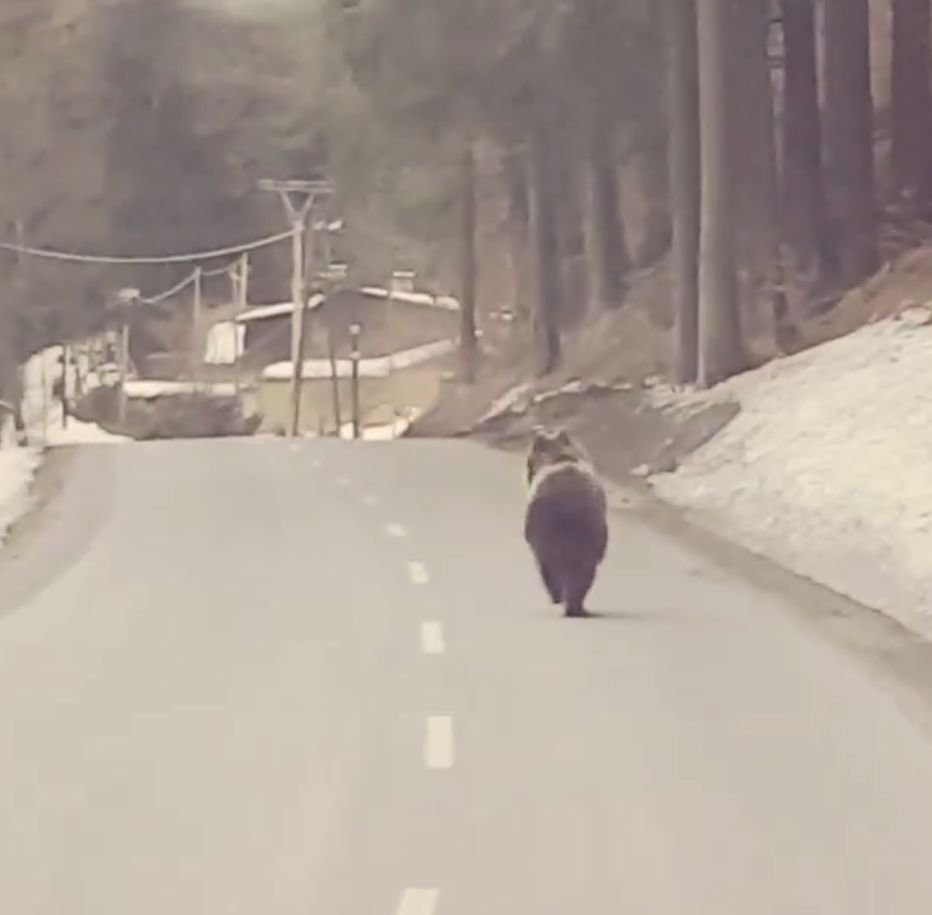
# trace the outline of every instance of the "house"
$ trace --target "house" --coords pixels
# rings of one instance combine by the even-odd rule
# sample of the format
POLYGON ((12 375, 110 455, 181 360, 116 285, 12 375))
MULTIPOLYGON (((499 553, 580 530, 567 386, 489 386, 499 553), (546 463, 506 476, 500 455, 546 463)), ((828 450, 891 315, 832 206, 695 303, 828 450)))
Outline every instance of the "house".
MULTIPOLYGON (((409 418, 431 408, 439 397, 446 359, 455 348, 459 327, 459 306, 455 299, 405 290, 362 287, 310 298, 305 327, 302 399, 299 427, 304 434, 332 433, 351 419, 352 386, 351 327, 359 325, 359 391, 361 423, 368 428, 393 426, 401 416, 409 418)), ((290 395, 292 384, 291 339, 292 309, 290 305, 253 309, 236 318, 247 325, 242 363, 255 378, 257 405, 265 430, 287 429, 290 423, 290 395)))
MULTIPOLYGON (((360 352, 365 357, 380 356, 456 336, 459 328, 459 306, 455 299, 423 293, 391 292, 377 287, 337 290, 326 296, 315 294, 308 299, 305 321, 304 355, 308 358, 328 358, 331 345, 336 355, 349 354, 350 328, 355 323, 361 327, 360 352)), ((291 303, 257 306, 235 317, 235 321, 245 326, 241 364, 246 373, 258 376, 265 366, 291 358, 293 307, 291 303)))
MULTIPOLYGON (((358 384, 359 416, 364 438, 375 437, 376 430, 393 429, 395 434, 402 433, 409 423, 432 408, 439 398, 443 379, 443 359, 456 349, 456 340, 446 339, 386 355, 358 359, 358 384)), ((299 429, 303 434, 332 434, 337 431, 345 436, 353 418, 353 359, 343 357, 334 360, 315 358, 305 360, 302 369, 302 384, 299 429)), ((290 423, 293 365, 288 361, 270 365, 263 370, 257 392, 257 411, 263 417, 262 428, 265 432, 288 429, 290 423)))
MULTIPOLYGON (((233 322, 243 329, 239 341, 240 351, 239 358, 241 368, 254 374, 266 365, 290 357, 294 304, 289 302, 253 306, 234 317, 233 322)), ((316 293, 308 298, 306 305, 306 313, 310 313, 319 307, 325 299, 322 295, 316 293)))

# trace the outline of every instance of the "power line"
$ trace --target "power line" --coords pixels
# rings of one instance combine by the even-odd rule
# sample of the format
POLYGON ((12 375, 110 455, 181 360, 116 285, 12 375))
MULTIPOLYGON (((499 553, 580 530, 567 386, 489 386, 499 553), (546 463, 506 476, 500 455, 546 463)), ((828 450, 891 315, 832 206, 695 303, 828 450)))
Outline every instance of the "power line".
POLYGON ((194 281, 196 274, 191 274, 185 278, 173 287, 163 292, 151 297, 140 297, 139 301, 148 305, 153 305, 171 297, 184 289, 194 281))
POLYGON ((235 267, 235 261, 222 267, 211 271, 204 270, 202 273, 202 278, 213 278, 224 275, 229 276, 235 267))
POLYGON ((109 264, 162 264, 187 263, 240 254, 270 246, 291 237, 292 232, 288 231, 227 248, 176 255, 141 257, 124 257, 89 255, 18 245, 12 243, 0 242, 0 249, 19 254, 54 260, 78 263, 109 264))

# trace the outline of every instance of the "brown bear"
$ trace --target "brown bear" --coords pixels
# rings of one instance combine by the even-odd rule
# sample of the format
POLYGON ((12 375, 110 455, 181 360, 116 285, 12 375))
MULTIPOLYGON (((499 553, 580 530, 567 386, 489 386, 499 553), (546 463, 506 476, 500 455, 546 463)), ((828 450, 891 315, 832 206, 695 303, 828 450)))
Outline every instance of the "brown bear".
POLYGON ((566 617, 588 616, 584 603, 594 581, 597 570, 606 553, 608 541, 606 494, 603 486, 579 444, 563 429, 552 432, 536 430, 527 459, 528 500, 523 533, 537 563, 545 588, 554 604, 563 603, 566 617))

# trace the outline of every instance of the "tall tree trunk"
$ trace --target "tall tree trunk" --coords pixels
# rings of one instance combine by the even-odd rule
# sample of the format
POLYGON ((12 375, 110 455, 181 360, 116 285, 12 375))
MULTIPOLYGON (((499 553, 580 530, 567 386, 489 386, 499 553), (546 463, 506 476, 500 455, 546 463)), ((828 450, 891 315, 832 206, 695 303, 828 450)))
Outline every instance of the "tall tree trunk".
POLYGON ((932 87, 930 83, 930 70, 932 11, 929 0, 892 0, 893 47, 892 70, 892 146, 894 180, 898 194, 915 206, 918 212, 927 211, 932 201, 932 87))
POLYGON ((673 297, 676 322, 676 374, 680 383, 692 383, 698 378, 698 265, 700 218, 700 146, 698 68, 696 18, 696 0, 667 0, 667 27, 670 52, 669 75, 669 114, 670 130, 669 157, 671 206, 673 223, 672 264, 673 297))
POLYGON ((645 229, 635 254, 635 263, 640 267, 649 267, 659 262, 669 252, 672 241, 672 227, 670 205, 669 173, 667 166, 668 155, 666 129, 662 124, 655 129, 650 129, 643 135, 641 148, 637 155, 637 172, 646 207, 644 219, 645 229))
POLYGON ((527 324, 532 314, 529 275, 529 253, 531 249, 529 234, 530 225, 528 180, 529 176, 525 158, 515 148, 507 148, 503 155, 503 179, 508 200, 510 261, 515 283, 515 315, 517 319, 513 324, 516 332, 527 324))
POLYGON ((548 131, 539 124, 533 131, 530 141, 529 172, 530 221, 532 229, 533 258, 536 290, 535 331, 538 374, 545 375, 555 370, 561 362, 561 344, 559 326, 559 317, 561 306, 560 271, 556 203, 555 171, 548 131))
MULTIPOLYGON (((649 268, 661 261, 671 250, 673 230, 669 162, 670 127, 661 105, 651 104, 646 110, 642 105, 638 143, 635 153, 636 172, 646 210, 643 215, 644 229, 636 249, 632 254, 633 264, 641 268, 649 268)), ((664 0, 653 0, 644 5, 645 27, 641 33, 648 53, 662 55, 665 44, 664 34, 666 13, 664 0)), ((660 91, 658 101, 664 96, 660 91)), ((616 104, 612 95, 610 102, 616 104)))
POLYGON ((613 148, 613 132, 599 112, 593 112, 590 117, 588 145, 584 159, 585 237, 588 266, 590 304, 603 308, 614 308, 622 303, 624 295, 624 276, 630 265, 621 217, 613 148))
POLYGON ((476 244, 477 218, 475 153, 471 140, 466 139, 462 150, 461 171, 461 251, 460 354, 462 379, 471 385, 476 379, 478 364, 478 350, 476 310, 478 267, 476 244))
POLYGON ((825 158, 828 199, 833 233, 836 239, 841 280, 853 285, 875 271, 879 262, 875 189, 873 140, 873 106, 871 93, 869 0, 824 0, 825 97, 824 128, 825 158))
POLYGON ((820 120, 815 21, 815 0, 783 0, 784 70, 782 160, 782 196, 785 233, 792 256, 791 268, 794 273, 808 275, 815 280, 827 269, 831 260, 826 222, 821 166, 822 141, 820 120))
POLYGON ((579 156, 574 154, 570 143, 561 142, 554 134, 550 134, 550 159, 555 192, 554 207, 556 216, 558 255, 560 271, 559 325, 561 329, 577 326, 583 320, 587 301, 586 250, 586 235, 584 203, 579 185, 579 156))
POLYGON ((729 84, 733 93, 731 126, 736 185, 736 226, 740 227, 738 246, 739 275, 742 279, 745 325, 748 337, 776 336, 781 341, 791 337, 782 269, 777 197, 778 191, 773 87, 770 66, 770 5, 768 0, 731 0, 731 76, 729 84))
POLYGON ((702 0, 697 7, 697 17, 702 165, 699 289, 699 381, 704 388, 713 385, 742 370, 745 363, 741 333, 736 271, 735 209, 730 114, 730 70, 728 58, 731 0, 702 0))

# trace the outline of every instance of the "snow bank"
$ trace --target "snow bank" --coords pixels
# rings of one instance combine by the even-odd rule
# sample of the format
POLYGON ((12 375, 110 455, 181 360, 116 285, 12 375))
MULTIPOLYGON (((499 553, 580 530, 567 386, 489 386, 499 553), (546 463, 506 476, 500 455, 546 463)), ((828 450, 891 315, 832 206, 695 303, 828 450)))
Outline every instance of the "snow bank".
POLYGON ((362 294, 375 298, 391 299, 395 301, 452 311, 460 311, 460 306, 458 300, 451 296, 400 290, 390 290, 384 287, 364 286, 359 290, 362 294))
MULTIPOLYGON (((390 423, 374 424, 363 424, 360 430, 362 441, 391 441, 404 436, 412 424, 423 415, 423 411, 418 409, 410 408, 405 410, 390 423)), ((348 440, 353 439, 353 422, 343 423, 340 429, 340 438, 348 440)))
MULTIPOLYGON (((456 342, 452 340, 440 340, 424 345, 383 356, 362 358, 358 361, 358 373, 360 378, 383 378, 396 371, 416 366, 452 352, 456 347, 456 342)), ((332 378, 334 368, 328 359, 308 359, 303 362, 302 377, 307 380, 332 378)), ((293 366, 291 361, 269 364, 261 373, 262 380, 275 381, 290 380, 293 376, 293 366)), ((334 360, 337 378, 351 378, 353 363, 351 359, 341 358, 334 360)))
POLYGON ((0 450, 0 541, 4 540, 11 525, 23 515, 29 506, 29 492, 32 481, 41 459, 39 450, 31 448, 9 448, 0 450))
MULTIPOLYGON (((50 447, 67 445, 129 442, 128 438, 111 434, 95 424, 80 421, 72 417, 68 417, 67 426, 63 426, 61 402, 53 395, 54 382, 61 374, 61 346, 52 346, 36 354, 27 361, 23 368, 23 416, 30 442, 50 447)), ((100 381, 90 369, 90 360, 87 353, 78 348, 72 348, 72 355, 78 362, 88 388, 92 387, 100 381)), ((68 390, 74 392, 77 368, 69 365, 68 390)))
POLYGON ((132 442, 131 438, 111 433, 94 423, 83 422, 73 417, 68 417, 67 424, 63 428, 60 405, 50 416, 50 423, 42 439, 43 444, 47 447, 55 447, 86 444, 115 444, 132 442))
POLYGON ((125 390, 128 399, 145 400, 184 395, 202 394, 206 396, 229 397, 237 396, 237 385, 232 382, 225 382, 203 383, 173 380, 135 379, 126 381, 125 390))
POLYGON ((724 398, 738 401, 742 409, 734 420, 672 473, 650 479, 659 496, 677 505, 702 511, 721 528, 748 547, 864 603, 883 609, 913 628, 932 636, 932 328, 927 308, 914 308, 900 317, 869 325, 852 334, 733 379, 711 392, 676 395, 657 390, 656 401, 688 408, 724 398))

